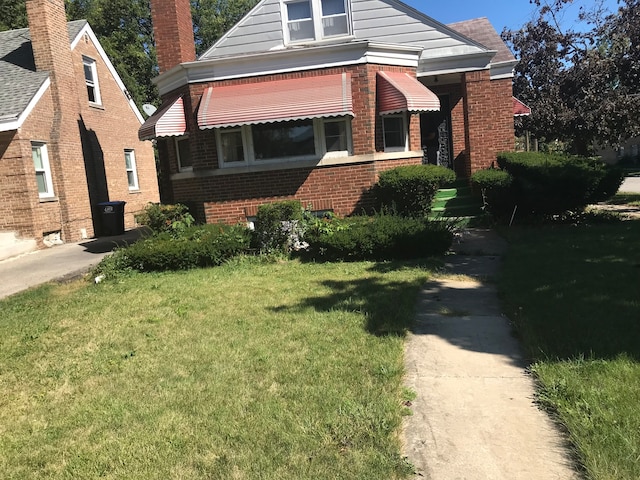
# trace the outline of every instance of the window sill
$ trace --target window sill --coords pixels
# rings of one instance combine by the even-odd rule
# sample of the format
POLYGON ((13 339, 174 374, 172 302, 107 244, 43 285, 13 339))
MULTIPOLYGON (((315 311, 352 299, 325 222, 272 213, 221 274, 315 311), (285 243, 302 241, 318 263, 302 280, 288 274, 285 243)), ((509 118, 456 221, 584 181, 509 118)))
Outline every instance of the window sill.
POLYGON ((103 105, 104 104, 95 103, 93 102, 89 102, 89 106, 92 108, 99 110, 103 110, 104 111, 105 109, 103 105))
POLYGON ((46 203, 59 202, 59 198, 56 196, 52 196, 54 197, 40 197, 39 200, 40 203, 46 203))

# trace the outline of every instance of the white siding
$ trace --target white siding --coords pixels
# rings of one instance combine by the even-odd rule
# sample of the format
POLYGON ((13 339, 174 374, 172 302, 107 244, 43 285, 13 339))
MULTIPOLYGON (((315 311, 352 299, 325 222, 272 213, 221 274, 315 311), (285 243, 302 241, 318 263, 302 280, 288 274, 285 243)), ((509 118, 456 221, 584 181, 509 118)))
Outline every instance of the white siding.
MULTIPOLYGON (((485 48, 424 14, 396 0, 352 0, 351 6, 354 36, 358 39, 390 44, 420 46, 425 49, 421 58, 434 58, 455 55, 471 54, 486 51, 485 48)), ((284 47, 281 5, 279 0, 263 0, 245 17, 199 58, 204 60, 224 56, 263 52, 284 47)))

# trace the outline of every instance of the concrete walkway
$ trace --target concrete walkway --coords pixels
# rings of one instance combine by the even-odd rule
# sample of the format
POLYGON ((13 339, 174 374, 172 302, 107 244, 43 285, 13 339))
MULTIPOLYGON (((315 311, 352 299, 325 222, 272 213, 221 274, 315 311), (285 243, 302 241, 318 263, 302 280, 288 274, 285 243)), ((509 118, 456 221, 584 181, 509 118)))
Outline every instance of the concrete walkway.
POLYGON ((506 248, 504 241, 491 230, 473 230, 464 233, 448 260, 446 275, 426 285, 420 294, 416 327, 408 338, 405 357, 407 374, 406 385, 418 394, 411 407, 413 415, 407 418, 404 431, 405 454, 418 472, 416 478, 440 480, 545 480, 550 479, 567 480, 580 478, 573 468, 564 438, 548 416, 534 405, 534 386, 532 378, 526 373, 526 364, 506 318, 501 313, 495 288, 490 279, 498 270, 501 256, 506 248))

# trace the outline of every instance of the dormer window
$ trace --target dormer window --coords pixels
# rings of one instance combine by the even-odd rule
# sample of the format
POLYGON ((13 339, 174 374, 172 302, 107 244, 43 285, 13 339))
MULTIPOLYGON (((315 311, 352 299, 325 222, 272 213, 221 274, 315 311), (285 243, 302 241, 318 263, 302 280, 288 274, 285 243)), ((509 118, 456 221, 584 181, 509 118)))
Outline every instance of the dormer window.
POLYGON ((284 14, 286 18, 286 33, 288 37, 288 42, 292 43, 321 40, 333 37, 347 35, 351 32, 347 13, 346 0, 292 0, 284 2, 284 14))

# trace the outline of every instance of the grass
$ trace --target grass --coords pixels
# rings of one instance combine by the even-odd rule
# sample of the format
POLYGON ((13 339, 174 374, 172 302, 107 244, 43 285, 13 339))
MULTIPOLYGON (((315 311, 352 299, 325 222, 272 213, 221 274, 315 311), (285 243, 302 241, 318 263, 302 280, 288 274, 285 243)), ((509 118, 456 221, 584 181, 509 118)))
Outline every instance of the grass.
POLYGON ((608 201, 605 203, 613 205, 632 205, 630 206, 640 207, 640 193, 632 193, 620 192, 615 195, 608 201))
POLYGON ((297 262, 261 263, 244 259, 223 267, 179 273, 134 275, 114 283, 49 285, 0 302, 0 468, 3 478, 250 479, 381 479, 408 478, 413 470, 401 456, 398 435, 406 398, 411 393, 402 388, 402 335, 412 320, 416 292, 429 276, 429 270, 416 265, 391 263, 303 264, 297 262))
POLYGON ((532 369, 540 381, 540 402, 555 413, 567 428, 579 459, 588 478, 594 480, 635 480, 640 478, 640 340, 640 221, 628 221, 608 225, 539 227, 535 229, 510 229, 507 233, 510 245, 500 283, 504 309, 512 320, 533 362, 532 369))

